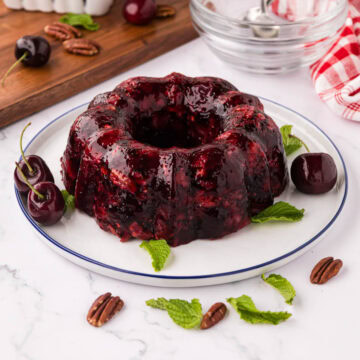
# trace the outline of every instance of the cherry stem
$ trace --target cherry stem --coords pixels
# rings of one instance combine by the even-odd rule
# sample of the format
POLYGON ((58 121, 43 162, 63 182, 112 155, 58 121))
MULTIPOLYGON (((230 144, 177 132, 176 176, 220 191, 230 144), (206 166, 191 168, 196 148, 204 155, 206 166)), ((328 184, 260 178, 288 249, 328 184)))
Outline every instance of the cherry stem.
POLYGON ((301 139, 296 136, 292 134, 290 134, 289 137, 292 137, 296 139, 304 146, 308 153, 309 152, 310 154, 310 149, 308 147, 301 139))
POLYGON ((35 189, 33 185, 30 184, 30 183, 21 169, 18 163, 16 162, 15 161, 16 166, 22 177, 25 182, 34 193, 42 200, 46 199, 45 198, 45 196, 35 189))
POLYGON ((1 82, 1 86, 4 87, 6 78, 7 78, 11 71, 22 61, 28 56, 28 52, 25 51, 23 55, 14 63, 11 66, 7 71, 3 77, 2 76, 1 82))
POLYGON ((34 170, 33 170, 24 153, 22 144, 23 136, 23 135, 25 131, 31 124, 31 122, 27 124, 22 131, 20 137, 20 149, 22 157, 22 158, 27 166, 31 175, 32 174, 34 173, 34 170))

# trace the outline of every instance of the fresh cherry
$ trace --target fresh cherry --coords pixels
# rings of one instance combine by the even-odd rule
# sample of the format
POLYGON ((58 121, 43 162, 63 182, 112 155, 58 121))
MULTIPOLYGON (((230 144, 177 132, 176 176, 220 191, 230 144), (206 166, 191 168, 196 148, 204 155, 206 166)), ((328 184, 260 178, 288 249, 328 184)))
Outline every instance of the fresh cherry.
POLYGON ((33 67, 39 67, 44 65, 48 62, 51 52, 51 48, 49 42, 45 38, 38 36, 34 36, 28 35, 21 38, 17 40, 15 48, 15 56, 17 60, 8 70, 3 77, 1 83, 3 87, 7 77, 14 68, 21 62, 23 65, 33 67))
POLYGON ((27 184, 28 181, 33 186, 40 182, 48 181, 50 182, 54 182, 54 178, 52 174, 44 160, 40 157, 36 155, 25 156, 23 150, 22 141, 24 132, 31 123, 28 123, 22 131, 20 138, 20 149, 22 157, 22 161, 19 163, 19 167, 24 174, 27 180, 26 182, 19 171, 18 168, 15 168, 14 175, 14 179, 16 187, 18 191, 24 194, 31 190, 27 184))
POLYGON ((31 190, 28 195, 28 209, 30 214, 34 220, 44 225, 50 225, 54 224, 60 220, 63 215, 65 208, 65 203, 62 195, 60 190, 54 183, 50 182, 40 182, 34 186, 34 190, 31 190), (39 197, 39 194, 43 195, 43 197, 39 197))
MULTIPOLYGON (((34 220, 43 225, 50 225, 54 224, 60 220, 65 210, 65 202, 61 192, 57 186, 54 183, 45 181, 46 182, 40 182, 33 186, 28 181, 28 185, 31 190, 28 192, 27 205, 29 213, 34 220)), ((25 174, 21 171, 19 164, 15 163, 25 183, 27 180, 25 174)))
POLYGON ((127 0, 124 5, 123 12, 125 19, 130 23, 138 25, 144 25, 148 23, 155 17, 156 11, 156 5, 155 0, 127 0))
POLYGON ((323 153, 305 153, 296 157, 291 166, 291 177, 293 182, 298 190, 304 193, 311 194, 321 194, 330 191, 334 186, 337 180, 337 169, 334 160, 329 154, 323 153))

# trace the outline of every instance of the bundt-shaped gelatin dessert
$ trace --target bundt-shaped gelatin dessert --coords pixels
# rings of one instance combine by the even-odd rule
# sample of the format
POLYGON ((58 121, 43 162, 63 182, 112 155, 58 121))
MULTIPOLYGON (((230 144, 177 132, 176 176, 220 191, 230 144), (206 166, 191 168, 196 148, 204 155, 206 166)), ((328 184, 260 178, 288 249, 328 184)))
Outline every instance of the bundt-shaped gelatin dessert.
POLYGON ((283 191, 288 181, 288 176, 281 135, 274 121, 264 113, 262 104, 257 97, 240 92, 225 80, 209 77, 190 78, 174 72, 163 78, 136 77, 123 82, 112 91, 95 97, 86 111, 77 118, 71 128, 66 149, 62 159, 62 175, 66 189, 75 196, 77 208, 96 218, 99 226, 126 241, 131 238, 148 239, 166 239, 170 245, 175 246, 200 238, 216 239, 236 231, 250 223, 250 217, 273 203, 273 199, 283 191))

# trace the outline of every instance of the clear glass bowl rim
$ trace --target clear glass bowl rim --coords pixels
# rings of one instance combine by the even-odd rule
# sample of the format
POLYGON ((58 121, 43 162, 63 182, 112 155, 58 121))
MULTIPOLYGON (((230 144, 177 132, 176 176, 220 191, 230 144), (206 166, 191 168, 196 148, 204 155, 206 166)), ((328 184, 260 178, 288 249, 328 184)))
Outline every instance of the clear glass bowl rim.
MULTIPOLYGON (((317 26, 320 24, 325 23, 334 18, 340 15, 348 5, 348 0, 340 0, 339 6, 335 7, 332 11, 327 12, 323 15, 311 18, 304 19, 299 21, 292 21, 288 23, 275 23, 274 25, 284 28, 287 27, 291 27, 301 25, 311 25, 317 26)), ((229 17, 226 16, 213 11, 208 8, 203 4, 203 0, 191 0, 191 3, 201 11, 203 11, 208 15, 218 19, 219 20, 228 23, 238 24, 240 26, 269 26, 269 23, 255 22, 229 17)))

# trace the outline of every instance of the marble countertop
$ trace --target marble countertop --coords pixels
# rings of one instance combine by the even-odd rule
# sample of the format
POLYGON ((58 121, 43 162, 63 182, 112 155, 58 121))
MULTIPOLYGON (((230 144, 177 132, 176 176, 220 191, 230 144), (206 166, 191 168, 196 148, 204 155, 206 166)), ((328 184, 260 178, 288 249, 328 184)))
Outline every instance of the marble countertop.
POLYGON ((254 360, 354 359, 358 351, 358 340, 360 332, 359 298, 360 250, 360 208, 358 204, 360 196, 360 124, 341 119, 332 113, 317 97, 307 70, 274 76, 255 75, 237 71, 220 62, 199 39, 40 112, 0 131, 0 335, 1 358, 5 360, 22 359, 32 360, 85 359, 89 360, 148 359, 158 360, 181 359, 231 359, 254 360), (284 309, 283 299, 258 278, 219 286, 186 289, 158 288, 131 284, 104 277, 79 267, 59 256, 38 239, 19 210, 13 190, 13 175, 14 161, 19 157, 18 140, 21 129, 30 120, 33 124, 24 136, 24 144, 41 128, 51 120, 79 104, 89 101, 98 93, 112 89, 117 83, 131 76, 163 76, 174 70, 192 76, 207 75, 223 77, 242 90, 272 99, 304 114, 326 131, 342 152, 349 172, 349 194, 343 211, 326 238, 304 255, 276 271, 289 279, 297 290, 297 296, 292 307, 284 307, 294 315, 288 321, 277 326, 248 324, 241 320, 235 311, 230 311, 226 319, 208 331, 185 330, 175 325, 166 313, 145 307, 144 300, 155 297, 178 298, 188 299, 199 298, 205 310, 215 302, 231 296, 251 295, 260 308, 284 309), (85 319, 88 308, 95 297, 107 291, 120 295, 126 306, 113 320, 101 328, 90 327, 85 319), (332 256, 343 259, 344 266, 339 275, 324 286, 310 285, 309 273, 316 262, 326 256, 332 256))

